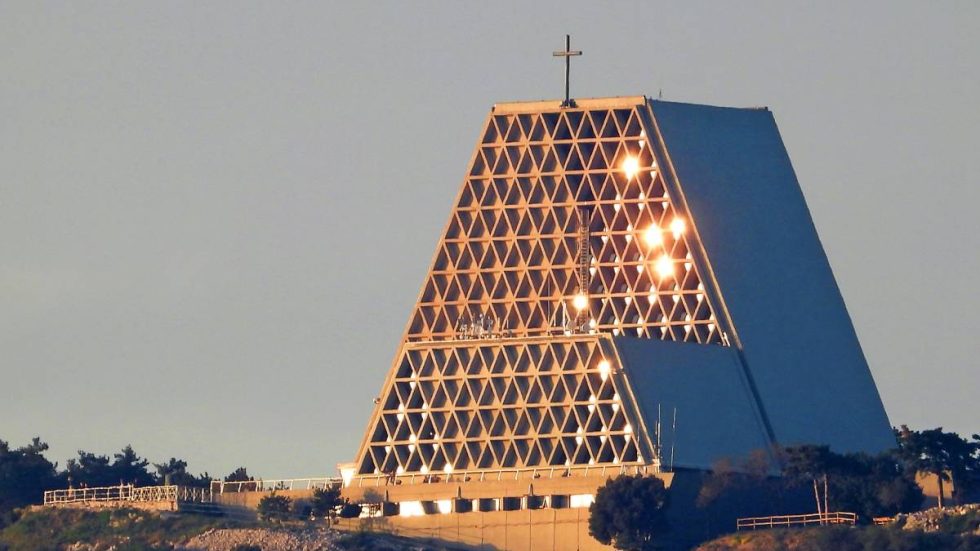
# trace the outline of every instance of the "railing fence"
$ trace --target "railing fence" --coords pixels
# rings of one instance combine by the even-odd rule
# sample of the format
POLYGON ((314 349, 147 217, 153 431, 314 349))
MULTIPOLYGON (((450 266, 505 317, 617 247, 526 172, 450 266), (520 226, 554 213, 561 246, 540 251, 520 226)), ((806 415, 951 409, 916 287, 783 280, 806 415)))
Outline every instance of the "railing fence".
POLYGON ((741 518, 737 519, 737 531, 749 530, 807 526, 816 525, 855 525, 857 520, 857 514, 848 512, 829 512, 798 515, 741 518))
POLYGON ((149 486, 137 487, 131 484, 125 484, 116 486, 85 488, 73 488, 44 491, 43 501, 44 505, 51 505, 81 503, 95 503, 128 502, 140 503, 155 502, 170 502, 175 504, 179 502, 210 503, 212 494, 209 488, 196 488, 170 485, 166 486, 149 486))
POLYGON ((210 490, 213 494, 228 493, 236 493, 254 491, 283 491, 324 489, 332 487, 339 487, 343 480, 339 477, 322 477, 320 478, 282 479, 264 480, 260 479, 256 480, 228 482, 217 480, 211 482, 210 490))

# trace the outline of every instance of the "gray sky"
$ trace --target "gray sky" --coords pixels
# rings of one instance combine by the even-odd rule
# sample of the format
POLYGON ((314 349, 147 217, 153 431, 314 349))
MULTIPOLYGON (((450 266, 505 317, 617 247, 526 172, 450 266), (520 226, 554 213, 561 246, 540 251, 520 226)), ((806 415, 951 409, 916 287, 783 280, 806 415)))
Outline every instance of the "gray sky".
POLYGON ((774 112, 893 424, 980 432, 978 367, 980 308, 975 275, 980 269, 980 33, 980 3, 676 3, 365 3, 127 2, 53 3, 6 1, 0 8, 0 437, 18 446, 40 434, 61 464, 79 448, 109 454, 128 443, 157 462, 173 455, 187 459, 192 470, 224 475, 239 464, 266 478, 333 475, 335 462, 353 459, 486 114, 495 101, 560 97, 563 65, 551 57, 568 31, 586 55, 573 61, 573 96, 664 94, 664 99, 736 106, 768 105, 774 112))

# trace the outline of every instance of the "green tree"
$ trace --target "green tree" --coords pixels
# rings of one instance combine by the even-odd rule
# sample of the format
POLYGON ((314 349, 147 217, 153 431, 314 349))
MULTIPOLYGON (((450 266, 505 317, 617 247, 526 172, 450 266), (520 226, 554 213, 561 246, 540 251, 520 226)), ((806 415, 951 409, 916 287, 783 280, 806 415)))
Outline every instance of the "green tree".
POLYGON ((62 478, 57 471, 57 465, 44 458, 44 452, 48 450, 48 445, 36 437, 26 446, 12 450, 7 442, 0 440, 0 528, 13 518, 12 513, 14 509, 42 502, 44 491, 57 488, 63 484, 62 478))
POLYGON ((211 479, 210 475, 206 472, 198 476, 194 476, 187 472, 187 462, 176 458, 170 458, 168 462, 153 465, 157 474, 156 476, 158 484, 163 484, 169 479, 171 485, 191 487, 200 487, 205 488, 210 486, 211 479))
POLYGON ((114 454, 114 460, 111 468, 116 478, 126 483, 131 483, 137 486, 150 486, 156 484, 156 479, 149 471, 149 462, 146 458, 141 458, 136 454, 131 445, 127 445, 118 453, 114 454))
POLYGON ((667 530, 666 512, 669 502, 669 495, 661 479, 655 477, 638 475, 631 476, 619 475, 598 489, 594 503, 590 507, 589 532, 597 541, 624 550, 642 550, 655 549, 659 546, 656 538, 667 530))
POLYGON ((149 461, 138 456, 131 446, 127 445, 120 452, 115 454, 111 463, 109 457, 79 450, 77 459, 68 460, 67 467, 68 475, 73 485, 85 485, 90 487, 113 486, 123 483, 144 486, 156 484, 156 478, 148 471, 149 461))
POLYGON ((77 459, 69 459, 66 466, 70 485, 95 487, 106 486, 120 483, 118 479, 113 480, 114 475, 111 470, 109 457, 79 450, 77 459))
POLYGON ((899 444, 899 455, 910 472, 934 474, 937 478, 938 484, 937 506, 944 507, 944 482, 953 481, 955 486, 961 485, 966 489, 972 485, 980 472, 980 437, 974 435, 973 443, 952 432, 943 432, 942 427, 923 431, 914 431, 903 425, 896 431, 899 444))
POLYGON ((245 467, 239 467, 223 479, 226 482, 239 482, 252 481, 255 479, 253 477, 249 476, 245 467))
POLYGON ((243 483, 236 486, 238 487, 229 488, 230 491, 253 491, 257 489, 257 483, 254 482, 254 478, 248 475, 246 467, 239 467, 224 478, 224 482, 243 483))
POLYGON ((292 500, 288 497, 273 493, 262 498, 258 505, 258 512, 261 519, 269 521, 282 521, 289 518, 292 508, 292 500))
POLYGON ((922 497, 921 491, 892 452, 871 456, 864 454, 836 454, 826 446, 805 445, 786 448, 780 454, 784 463, 783 472, 786 481, 790 486, 802 484, 812 485, 818 513, 827 513, 832 510, 854 512, 866 519, 917 509, 922 497))
POLYGON ((870 456, 866 454, 854 454, 834 455, 829 475, 828 503, 831 510, 853 512, 868 520, 881 516, 893 516, 898 513, 916 510, 922 502, 922 492, 916 483, 905 471, 892 453, 884 453, 876 456, 870 456))
POLYGON ((340 494, 340 488, 336 487, 330 487, 328 488, 318 488, 314 490, 311 501, 312 513, 318 516, 333 518, 337 508, 343 504, 340 494))

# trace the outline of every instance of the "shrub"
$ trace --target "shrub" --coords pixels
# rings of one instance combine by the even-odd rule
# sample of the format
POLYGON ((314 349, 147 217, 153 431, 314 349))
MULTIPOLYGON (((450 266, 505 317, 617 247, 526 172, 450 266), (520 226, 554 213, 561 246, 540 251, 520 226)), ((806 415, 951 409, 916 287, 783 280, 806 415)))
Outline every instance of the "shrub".
POLYGON ((352 503, 346 499, 340 511, 339 516, 343 518, 356 518, 360 516, 362 512, 362 505, 352 503))
POLYGON ((259 503, 258 508, 259 517, 265 520, 274 520, 281 521, 289 518, 292 507, 292 501, 289 497, 278 495, 274 493, 262 498, 259 503))

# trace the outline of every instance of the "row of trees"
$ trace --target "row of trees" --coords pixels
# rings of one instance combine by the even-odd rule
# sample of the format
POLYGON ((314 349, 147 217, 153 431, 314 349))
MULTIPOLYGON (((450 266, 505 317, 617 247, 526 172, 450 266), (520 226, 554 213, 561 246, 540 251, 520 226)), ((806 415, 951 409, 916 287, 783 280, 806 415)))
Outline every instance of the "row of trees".
POLYGON ((980 435, 975 434, 968 440, 953 432, 945 432, 940 428, 915 432, 904 425, 895 430, 897 448, 876 456, 861 454, 835 454, 827 446, 802 446, 785 449, 782 462, 787 482, 812 484, 818 512, 834 510, 854 511, 867 516, 890 516, 899 512, 917 509, 922 500, 922 493, 915 480, 917 475, 933 475, 938 483, 937 506, 943 507, 945 500, 945 482, 953 482, 956 497, 968 499, 980 492, 980 435))
MULTIPOLYGON (((199 487, 208 487, 212 478, 207 472, 196 475, 189 473, 187 461, 172 458, 162 463, 153 463, 141 457, 129 445, 111 456, 79 450, 77 457, 69 460, 64 469, 59 469, 58 464, 47 459, 45 455, 49 448, 47 444, 35 437, 28 445, 18 448, 12 448, 7 441, 0 440, 0 528, 10 521, 14 509, 41 502, 44 491, 68 487, 94 487, 132 484, 140 486, 157 485, 167 482, 176 485, 199 487)), ((226 481, 251 480, 245 468, 241 467, 226 477, 226 481)))
POLYGON ((942 482, 952 481, 959 499, 975 498, 980 490, 980 436, 974 434, 970 441, 953 432, 945 432, 940 428, 916 432, 904 426, 895 431, 897 448, 874 456, 858 453, 838 454, 826 446, 807 445, 783 448, 770 452, 759 450, 737 465, 728 460, 719 461, 704 482, 698 498, 699 505, 705 506, 735 487, 766 478, 775 470, 782 471, 783 477, 778 481, 786 489, 806 485, 812 487, 817 511, 855 511, 868 517, 889 515, 918 508, 924 498, 916 480, 916 475, 933 475, 939 482, 938 505, 943 506, 946 493, 942 482), (776 469, 770 463, 776 461, 776 469))
POLYGON ((817 512, 843 511, 854 512, 866 519, 882 516, 892 516, 900 512, 918 510, 923 500, 923 493, 915 481, 915 471, 905 467, 892 452, 872 456, 865 454, 836 454, 826 446, 798 446, 784 449, 783 483, 789 486, 812 486, 817 512))
POLYGON ((337 517, 346 518, 355 518, 360 516, 362 512, 362 506, 341 498, 340 488, 335 487, 315 489, 310 501, 292 500, 290 497, 273 493, 262 498, 258 505, 258 513, 263 520, 281 522, 288 519, 297 518, 302 519, 317 518, 324 518, 333 519, 337 517))
MULTIPOLYGON (((758 450, 737 464, 729 460, 720 461, 704 479, 697 500, 697 506, 707 507, 726 494, 752 488, 766 488, 773 493, 787 494, 802 487, 812 489, 817 512, 844 511, 855 512, 864 520, 917 510, 923 502, 923 494, 916 482, 916 474, 933 474, 939 482, 939 507, 943 506, 943 482, 952 481, 958 495, 969 500, 980 492, 980 436, 974 434, 971 441, 940 428, 916 432, 903 426, 896 430, 897 449, 873 456, 859 453, 837 454, 825 446, 808 445, 782 448, 772 451, 758 450), (782 477, 773 477, 774 472, 781 472, 782 477)), ((668 529, 666 512, 669 502, 669 494, 660 480, 653 477, 623 475, 611 480, 598 490, 595 501, 590 508, 589 531, 598 541, 625 550, 657 549, 664 532, 668 529)))

